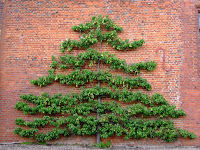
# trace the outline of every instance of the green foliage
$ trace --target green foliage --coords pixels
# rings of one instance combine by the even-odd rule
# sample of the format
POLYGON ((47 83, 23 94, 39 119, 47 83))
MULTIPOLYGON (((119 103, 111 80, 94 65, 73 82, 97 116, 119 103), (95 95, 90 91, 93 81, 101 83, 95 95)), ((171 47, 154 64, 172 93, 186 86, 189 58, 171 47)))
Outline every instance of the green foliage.
POLYGON ((111 147, 111 141, 109 141, 106 143, 101 142, 96 145, 98 148, 107 148, 111 147))
POLYGON ((195 139, 197 137, 193 132, 189 132, 186 130, 182 129, 178 129, 179 134, 185 138, 195 139))
MULTIPOLYGON (((147 133, 143 133, 135 132, 143 129, 148 130, 149 127, 140 122, 146 122, 142 118, 139 123, 137 119, 133 118, 138 116, 138 115, 146 117, 156 116, 161 118, 168 117, 177 118, 181 116, 185 116, 185 112, 180 109, 176 110, 175 106, 169 105, 167 101, 163 97, 157 93, 150 97, 146 94, 139 92, 134 93, 129 91, 126 89, 121 90, 117 89, 113 91, 106 87, 101 87, 96 86, 96 87, 88 89, 84 89, 78 94, 76 93, 63 95, 58 93, 50 97, 47 93, 43 93, 41 97, 32 95, 21 95, 21 99, 34 103, 36 106, 32 108, 33 110, 24 108, 26 103, 20 102, 16 103, 16 108, 23 111, 26 114, 33 114, 34 109, 35 114, 38 112, 46 114, 65 113, 73 116, 56 118, 56 117, 45 116, 41 119, 35 119, 31 122, 18 118, 16 120, 16 125, 27 126, 33 128, 38 128, 43 127, 48 124, 57 128, 59 128, 63 125, 67 124, 67 131, 69 131, 76 135, 89 135, 96 134, 98 124, 100 126, 99 130, 100 130, 102 138, 107 138, 110 136, 115 135, 119 136, 126 135, 125 138, 147 138, 159 137, 162 139, 170 142, 176 140, 180 136, 192 138, 196 138, 194 134, 185 130, 180 129, 176 129, 173 124, 170 124, 170 128, 166 127, 162 127, 162 133, 166 130, 166 133, 162 134, 157 130, 150 129, 151 134, 147 133), (130 102, 138 101, 142 103, 140 103, 131 105, 126 107, 127 108, 122 107, 114 101, 108 102, 103 102, 99 104, 95 98, 98 98, 99 96, 104 97, 110 97, 121 101, 130 102), (88 117, 84 117, 91 113, 93 113, 97 111, 100 115, 100 118, 99 122, 95 117, 90 116, 88 117), (135 128, 134 134, 129 132, 133 124, 138 124, 139 128, 135 128), (174 132, 174 136, 168 137, 168 132, 174 132), (137 123, 131 122, 132 119, 137 123), (127 122, 128 119, 130 122, 127 122), (143 106, 145 105, 149 107, 143 106)), ((44 134, 38 134, 35 138, 39 141, 45 141, 58 138, 60 134, 55 134, 55 137, 51 137, 54 132, 51 132, 46 135, 44 134)), ((165 120, 158 122, 154 123, 154 121, 145 123, 145 124, 153 126, 155 124, 155 129, 160 128, 162 124, 166 124, 165 120)), ((25 130, 21 130, 21 132, 16 132, 16 134, 20 134, 21 136, 26 137, 29 132, 25 130)), ((30 134, 33 139, 34 135, 30 134)), ((29 106, 28 104, 25 106, 29 106)))
MULTIPOLYGON (((159 104, 158 101, 154 103, 152 98, 147 95, 140 92, 132 93, 125 89, 121 91, 117 89, 113 91, 106 87, 99 88, 101 87, 96 86, 96 87, 88 89, 84 89, 79 93, 67 94, 63 96, 60 94, 53 95, 52 97, 44 93, 41 97, 32 95, 33 94, 27 95, 21 95, 22 99, 35 104, 35 107, 30 107, 27 103, 21 102, 16 103, 16 109, 22 110, 26 114, 35 114, 39 112, 45 114, 67 113, 72 115, 78 113, 76 114, 81 114, 85 116, 93 112, 98 112, 99 114, 103 114, 113 112, 116 114, 121 115, 129 116, 142 115, 147 117, 150 116, 168 117, 169 116, 175 118, 186 115, 183 110, 180 109, 176 110, 176 107, 169 105, 166 101, 162 100, 159 104), (122 107, 114 101, 108 102, 103 102, 99 104, 96 99, 100 96, 101 97, 107 97, 116 99, 127 102, 127 101, 131 102, 138 101, 142 103, 130 105, 126 107, 122 107)), ((24 122, 20 118, 16 120, 16 124, 21 125, 25 125, 32 128, 37 128, 38 124, 40 126, 45 126, 48 122, 48 116, 44 120, 36 119, 34 121, 35 124, 37 122, 37 126, 34 124, 30 124, 29 122, 24 122)))
MULTIPOLYGON (((113 135, 115 135, 120 136, 125 135, 125 139, 136 138, 134 139, 145 138, 153 138, 157 137, 162 139, 168 142, 172 142, 176 140, 182 135, 184 135, 179 132, 183 129, 177 129, 172 121, 163 120, 159 119, 155 120, 135 119, 130 119, 126 118, 118 117, 112 114, 108 114, 110 115, 106 115, 104 119, 100 121, 102 126, 100 128, 102 138, 107 138, 113 135)), ((192 139, 196 137, 190 136, 191 134, 195 135, 193 133, 185 132, 185 137, 188 137, 192 139)))
POLYGON ((130 49, 134 49, 139 47, 143 45, 146 42, 142 39, 138 41, 131 42, 127 39, 124 41, 117 37, 117 31, 122 31, 122 27, 117 26, 112 20, 107 17, 109 16, 107 16, 103 18, 101 16, 97 17, 99 18, 93 17, 92 21, 85 24, 81 24, 78 26, 74 26, 71 28, 75 31, 78 31, 83 32, 88 31, 88 36, 85 35, 87 34, 83 34, 83 37, 78 41, 69 39, 65 41, 61 44, 61 49, 59 50, 63 53, 67 47, 68 52, 69 51, 71 51, 74 47, 81 48, 87 48, 90 46, 95 44, 99 41, 107 41, 107 44, 111 44, 113 48, 114 48, 117 50, 124 50, 128 48, 130 49), (113 31, 105 33, 102 33, 101 28, 103 25, 108 30, 113 29, 113 31), (96 30, 95 32, 93 28, 97 29, 96 30))
MULTIPOLYGON (((176 141, 178 137, 182 136, 185 138, 190 137, 188 138, 192 139, 196 138, 195 134, 182 129, 175 128, 172 121, 163 120, 159 119, 155 120, 150 120, 131 118, 127 116, 118 116, 113 113, 111 114, 106 114, 102 115, 99 121, 94 117, 90 116, 89 117, 85 117, 75 114, 73 116, 56 118, 57 117, 48 117, 48 124, 57 127, 50 131, 45 134, 33 134, 38 133, 37 129, 24 130, 21 128, 16 128, 14 133, 25 137, 29 136, 31 138, 35 137, 36 140, 41 142, 59 138, 59 135, 69 136, 69 133, 73 133, 75 135, 89 135, 96 134, 97 130, 97 126, 98 124, 102 139, 103 138, 107 138, 114 135, 119 136, 123 136, 127 139, 134 138, 138 139, 141 138, 153 138, 158 137, 168 142, 176 141), (60 128, 64 125, 65 127, 64 129, 60 128)), ((34 120, 33 122, 29 122, 29 124, 37 124, 34 120)), ((42 120, 46 120, 45 116, 42 120)), ((25 123, 24 126, 28 126, 25 123)), ((39 122, 38 126, 40 126, 39 122)))
POLYGON ((19 144, 30 145, 47 145, 47 143, 45 142, 23 142, 19 144))
POLYGON ((24 130, 22 128, 18 127, 14 130, 14 134, 18 134, 23 137, 30 137, 28 138, 33 139, 35 135, 35 133, 38 133, 38 129, 34 129, 24 130))
POLYGON ((41 141, 42 142, 51 140, 56 139, 57 139, 61 136, 60 135, 68 136, 69 134, 68 130, 66 129, 60 129, 54 128, 53 131, 49 131, 45 134, 41 133, 39 135, 38 133, 36 137, 35 135, 35 139, 38 141, 41 141))
POLYGON ((93 16, 91 21, 85 24, 76 25, 72 27, 72 30, 77 31, 83 32, 93 28, 99 28, 102 26, 100 25, 105 25, 105 27, 108 31, 109 30, 112 28, 117 31, 122 31, 123 29, 123 28, 117 25, 109 18, 107 17, 109 16, 105 16, 103 19, 101 15, 100 15, 97 17, 93 16))
POLYGON ((80 48, 87 48, 91 45, 93 45, 97 43, 98 42, 97 38, 94 37, 94 30, 93 31, 92 29, 88 35, 87 37, 84 33, 83 36, 80 40, 80 41, 73 40, 69 39, 66 41, 65 41, 62 43, 61 44, 60 48, 61 48, 60 50, 62 53, 66 51, 65 50, 66 47, 68 51, 73 51, 71 50, 75 47, 80 48))
MULTIPOLYGON (((91 22, 72 27, 73 30, 83 33, 80 41, 68 39, 61 44, 61 52, 65 52, 65 48, 70 52, 74 47, 81 48, 87 48, 87 52, 81 53, 77 56, 69 55, 60 56, 58 61, 55 56, 52 56, 52 62, 48 77, 41 77, 36 80, 31 80, 31 84, 41 86, 46 86, 56 81, 62 84, 70 85, 83 86, 87 83, 97 81, 107 83, 109 87, 104 87, 96 86, 92 88, 84 88, 78 93, 71 93, 64 95, 60 93, 51 96, 47 93, 44 93, 40 96, 28 95, 24 94, 19 97, 23 100, 16 103, 15 108, 22 111, 26 114, 34 115, 39 113, 45 116, 42 118, 36 118, 31 121, 27 121, 16 117, 15 124, 21 126, 31 129, 25 129, 18 127, 14 130, 14 134, 17 134, 23 137, 28 137, 37 141, 43 142, 59 138, 61 136, 80 135, 78 136, 91 135, 96 135, 98 130, 102 138, 107 138, 111 136, 122 136, 126 139, 154 138, 156 137, 171 143, 180 137, 193 139, 197 137, 195 134, 186 130, 175 127, 173 121, 169 120, 169 117, 174 118, 178 118, 186 115, 182 109, 178 109, 174 106, 169 104, 161 94, 156 93, 151 96, 145 94, 140 91, 136 92, 132 92, 128 90, 141 87, 147 90, 151 90, 151 86, 146 79, 139 77, 132 78, 128 77, 124 77, 117 75, 113 76, 108 70, 95 72, 81 68, 85 65, 86 61, 90 61, 89 67, 99 61, 105 64, 109 65, 110 69, 115 69, 122 70, 126 73, 130 73, 139 74, 141 69, 152 71, 157 67, 154 61, 135 63, 129 66, 125 60, 121 60, 114 55, 107 52, 100 53, 89 47, 99 42, 105 41, 117 50, 133 49, 143 45, 144 40, 129 42, 129 40, 122 41, 117 35, 117 31, 122 31, 122 28, 118 26, 107 16, 105 17, 99 16, 93 17, 91 22), (75 69, 74 73, 64 74, 58 74, 56 69, 66 69, 71 68, 75 69), (38 129, 50 126, 54 129, 45 133, 40 133, 38 129), (115 100, 104 102, 99 103, 98 98, 110 98, 115 100), (117 101, 130 103, 126 106, 121 106, 117 101), (111 32, 102 33, 101 28, 104 27, 111 32), (97 112, 99 116, 98 120, 95 116, 97 112), (32 107, 27 103, 33 103, 32 107), (62 117, 55 117, 62 115, 62 117)), ((101 142, 96 146, 100 148, 111 147, 110 141, 105 144, 101 142)))
POLYGON ((76 57, 72 55, 68 55, 62 56, 59 57, 60 61, 61 62, 56 61, 55 57, 53 55, 52 58, 52 63, 50 67, 56 69, 58 64, 59 69, 66 69, 72 66, 75 69, 81 69, 81 67, 85 64, 85 60, 90 60, 90 66, 91 66, 96 62, 99 60, 104 63, 110 65, 110 69, 121 69, 125 71, 126 73, 130 73, 134 72, 135 74, 139 74, 140 70, 143 69, 147 70, 148 71, 153 71, 156 67, 156 63, 153 61, 145 62, 135 63, 132 65, 128 65, 125 60, 121 60, 118 58, 113 54, 109 54, 109 52, 103 52, 101 53, 97 52, 97 50, 89 48, 88 47, 87 52, 83 53, 81 53, 76 57))
MULTIPOLYGON (((22 95, 21 98, 29 102, 36 104, 34 110, 39 109, 35 112, 38 112, 46 114, 65 113, 72 115, 68 117, 63 117, 57 118, 55 117, 45 116, 41 119, 35 119, 31 122, 18 118, 16 120, 16 125, 27 126, 33 128, 43 127, 48 124, 57 128, 63 127, 63 125, 67 126, 66 131, 62 131, 61 134, 69 135, 69 131, 76 135, 89 135, 96 134, 98 124, 100 126, 99 130, 100 130, 102 138, 107 138, 110 136, 115 135, 120 136, 125 135, 125 138, 147 138, 160 137, 160 138, 170 142, 176 140, 180 136, 192 138, 195 138, 192 133, 185 131, 187 130, 176 129, 170 121, 170 126, 162 126, 162 133, 165 131, 167 132, 163 134, 156 130, 161 127, 161 125, 169 125, 165 120, 160 121, 156 120, 157 121, 150 120, 146 122, 143 119, 139 120, 133 118, 139 115, 147 117, 156 116, 163 118, 169 116, 175 118, 186 115, 181 109, 176 110, 174 106, 169 105, 166 100, 162 99, 160 102, 155 98, 160 96, 152 96, 151 98, 141 92, 133 93, 125 89, 121 91, 118 89, 114 92, 109 89, 110 88, 104 87, 101 88, 97 86, 95 88, 83 89, 79 94, 75 93, 62 96, 62 94, 57 94, 50 97, 47 93, 43 93, 41 97, 32 95, 22 95), (124 108, 119 105, 115 101, 98 103, 98 101, 94 99, 100 96, 105 97, 111 97, 117 99, 121 97, 128 98, 124 101, 133 101, 137 100, 143 103, 149 107, 146 107, 140 103, 124 108), (95 112, 95 110, 100 114, 100 118, 99 122, 95 117, 90 116, 88 117, 84 117, 91 113, 95 112), (148 130, 150 125, 155 127, 147 132, 143 133, 135 132, 144 129, 148 130), (167 138, 168 132, 174 132, 174 136, 167 138), (136 131, 131 133, 134 123, 138 128, 134 127, 136 131)), ((48 134, 39 134, 34 138, 39 141, 45 141, 58 138, 60 134, 53 132, 48 132, 48 134)), ((25 109, 17 103, 16 108, 21 110, 25 113, 33 114, 29 109, 25 109)), ((25 137, 27 131, 20 128, 20 132, 16 132, 16 134, 19 134, 25 137)), ((29 135, 33 138, 32 134, 29 135)), ((19 130, 17 127, 17 131, 19 130)))
POLYGON ((147 84, 147 80, 140 77, 133 78, 133 79, 129 77, 124 78, 121 76, 117 75, 116 74, 114 78, 113 75, 107 71, 100 71, 96 73, 92 71, 85 69, 81 71, 79 70, 75 70, 74 72, 67 75, 63 74, 49 74, 49 76, 45 77, 41 77, 37 80, 31 80, 31 84, 40 86, 46 86, 54 81, 58 81, 62 84, 71 85, 76 85, 76 87, 80 86, 92 81, 97 80, 106 83, 108 83, 108 85, 114 87, 112 88, 117 88, 117 86, 121 85, 122 87, 126 87, 130 89, 141 87, 142 87, 148 90, 151 90, 151 86, 148 82, 147 84))
POLYGON ((95 44, 99 41, 105 41, 108 43, 106 44, 111 44, 113 48, 114 48, 117 50, 126 50, 127 48, 131 49, 135 49, 142 46, 145 42, 143 39, 137 41, 131 42, 130 43, 128 39, 124 40, 126 41, 121 40, 121 38, 117 37, 117 33, 116 31, 112 31, 107 33, 102 33, 100 29, 99 28, 98 34, 97 32, 95 36, 94 30, 91 30, 88 34, 88 36, 85 35, 87 34, 83 34, 83 36, 80 40, 80 41, 73 40, 69 39, 61 43, 60 50, 63 54, 64 53, 66 48, 67 48, 67 51, 72 51, 74 47, 81 48, 90 48, 88 47, 95 44))

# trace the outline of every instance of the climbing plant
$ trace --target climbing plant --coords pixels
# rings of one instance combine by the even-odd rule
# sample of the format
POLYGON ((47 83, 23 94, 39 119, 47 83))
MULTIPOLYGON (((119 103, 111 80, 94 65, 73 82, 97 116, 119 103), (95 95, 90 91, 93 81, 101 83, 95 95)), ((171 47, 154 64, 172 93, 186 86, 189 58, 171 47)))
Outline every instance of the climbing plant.
MULTIPOLYGON (((66 54, 59 57, 52 56, 52 62, 49 71, 49 75, 45 77, 41 77, 36 80, 31 80, 31 84, 42 87, 57 82, 68 85, 73 85, 77 88, 82 87, 81 93, 69 93, 65 95, 59 93, 52 96, 45 92, 40 96, 23 94, 19 97, 24 101, 18 101, 15 106, 16 109, 23 111, 24 115, 28 114, 33 115, 39 114, 44 114, 43 118, 36 118, 32 121, 27 121, 21 118, 16 118, 15 123, 22 127, 17 127, 13 132, 23 137, 27 137, 42 142, 57 139, 61 136, 80 135, 100 135, 100 138, 107 138, 111 136, 121 136, 126 139, 153 138, 157 137, 168 142, 172 142, 176 140, 180 137, 193 139, 197 136, 193 133, 183 129, 175 127, 173 121, 169 118, 178 118, 186 115, 182 109, 176 109, 176 106, 169 104, 161 94, 156 93, 151 96, 145 94, 140 91, 136 92, 132 92, 128 89, 134 89, 141 87, 147 90, 152 90, 151 84, 141 77, 123 77, 119 75, 113 75, 107 70, 99 70, 96 72, 90 70, 84 69, 84 65, 88 64, 91 66, 96 63, 100 64, 100 62, 108 65, 110 69, 123 71, 126 73, 139 74, 141 70, 153 71, 156 67, 156 63, 154 61, 135 63, 131 65, 127 64, 125 60, 121 60, 114 55, 107 52, 102 52, 90 47, 100 41, 100 51, 101 49, 101 43, 105 41, 109 45, 118 50, 125 50, 130 49, 134 50, 144 44, 144 39, 132 42, 128 40, 124 41, 117 36, 117 32, 121 32, 122 28, 114 23, 108 16, 104 17, 100 16, 92 18, 90 22, 72 27, 72 30, 80 32, 82 36, 79 41, 69 39, 61 43, 61 53, 65 53, 66 50, 70 52, 75 48, 85 48, 86 52, 81 53, 76 56, 66 54), (56 72, 59 69, 65 70, 69 68, 75 69, 73 73, 60 74, 56 72), (40 129, 48 125, 52 126, 53 130, 46 133, 41 133, 40 129), (84 85, 97 80, 99 84, 91 88, 85 88, 84 85), (109 98, 114 99, 109 102, 100 102, 104 98, 109 98), (121 106, 119 102, 131 102, 126 106, 121 106), (102 82, 109 85, 105 87, 101 86, 102 82), (35 105, 32 108, 26 101, 35 105), (101 28, 105 28, 107 32, 103 33, 101 28), (61 117, 55 117, 57 113, 61 117), (96 113, 97 117, 92 114, 96 113)), ((100 147, 103 144, 99 143, 100 147)))

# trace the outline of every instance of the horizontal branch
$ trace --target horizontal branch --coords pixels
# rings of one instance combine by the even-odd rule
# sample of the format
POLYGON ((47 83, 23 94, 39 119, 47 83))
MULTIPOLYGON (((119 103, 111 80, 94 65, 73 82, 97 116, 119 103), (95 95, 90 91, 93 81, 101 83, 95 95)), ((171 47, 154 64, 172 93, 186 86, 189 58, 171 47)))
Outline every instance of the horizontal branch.
POLYGON ((89 89, 83 89, 79 94, 75 93, 69 94, 62 96, 62 94, 57 94, 50 97, 47 93, 43 93, 42 96, 35 96, 31 94, 29 95, 21 95, 21 99, 25 100, 32 103, 36 104, 35 108, 31 106, 24 102, 17 102, 14 108, 21 110, 26 114, 37 114, 35 113, 51 114, 66 113, 71 115, 74 114, 81 114, 86 116, 91 113, 97 112, 100 114, 110 113, 114 113, 120 115, 124 115, 129 117, 131 116, 142 115, 148 117, 150 116, 169 117, 177 118, 181 116, 185 116, 185 112, 180 109, 176 110, 176 107, 172 105, 169 105, 167 101, 159 94, 155 94, 150 97, 146 94, 143 94, 140 92, 133 93, 125 89, 121 91, 118 89, 114 91, 110 90, 109 88, 105 87, 101 88, 97 86, 89 89), (126 108, 122 107, 114 101, 109 102, 103 102, 99 104, 97 100, 94 100, 100 96, 105 97, 113 98, 115 99, 133 102, 137 101, 141 103, 131 105, 126 108), (144 106, 144 105, 148 105, 148 107, 144 106))
POLYGON ((55 74, 51 73, 46 77, 39 77, 39 79, 35 80, 31 80, 31 84, 41 86, 39 87, 46 86, 51 83, 57 81, 61 83, 61 84, 72 85, 76 85, 76 87, 83 85, 84 85, 89 82, 96 80, 106 83, 108 83, 108 85, 114 88, 117 88, 117 86, 122 85, 120 86, 126 87, 130 89, 141 87, 146 89, 147 90, 151 90, 151 86, 148 82, 147 84, 147 80, 142 78, 142 77, 131 78, 129 77, 124 78, 121 76, 117 75, 116 74, 114 78, 113 75, 107 71, 101 71, 96 73, 92 71, 86 69, 81 71, 79 70, 75 70, 74 72, 67 75, 63 74, 55 74))
POLYGON ((176 140, 181 136, 185 138, 193 139, 197 136, 193 133, 183 129, 175 127, 172 121, 158 119, 156 120, 134 119, 129 119, 125 117, 120 117, 113 114, 107 114, 101 117, 99 122, 95 117, 89 116, 91 117, 85 117, 74 114, 73 116, 65 117, 58 117, 60 118, 54 117, 44 116, 43 118, 32 121, 34 122, 29 121, 25 121, 21 118, 16 119, 16 124, 19 125, 33 127, 37 127, 26 130, 22 129, 21 127, 17 127, 13 133, 18 134, 23 137, 28 137, 32 139, 34 138, 38 141, 42 142, 47 141, 54 139, 58 139, 60 135, 69 136, 71 133, 77 135, 95 135, 97 131, 97 125, 99 126, 99 130, 102 138, 107 138, 114 135, 123 136, 127 139, 134 138, 136 139, 141 138, 153 138, 157 137, 168 142, 171 142, 176 140), (52 131, 48 131, 46 134, 42 133, 38 133, 39 129, 35 129, 38 127, 41 125, 38 121, 40 122, 44 121, 48 121, 49 124, 56 127, 52 131), (60 127, 64 124, 64 128, 60 127))
POLYGON ((140 70, 143 69, 147 70, 148 71, 153 71, 156 67, 157 64, 153 61, 143 62, 137 63, 131 64, 133 65, 128 65, 125 60, 121 60, 118 58, 113 54, 109 54, 109 52, 103 52, 101 53, 97 52, 97 50, 89 48, 85 53, 80 53, 77 57, 72 55, 70 55, 60 56, 59 59, 61 61, 56 61, 56 59, 53 55, 52 58, 52 63, 50 67, 56 69, 57 67, 60 69, 65 69, 72 66, 75 69, 81 69, 82 65, 83 67, 85 63, 85 60, 90 60, 90 66, 91 66, 96 62, 99 60, 104 63, 110 65, 110 69, 116 69, 120 70, 121 69, 125 71, 127 73, 132 73, 139 74, 140 70))

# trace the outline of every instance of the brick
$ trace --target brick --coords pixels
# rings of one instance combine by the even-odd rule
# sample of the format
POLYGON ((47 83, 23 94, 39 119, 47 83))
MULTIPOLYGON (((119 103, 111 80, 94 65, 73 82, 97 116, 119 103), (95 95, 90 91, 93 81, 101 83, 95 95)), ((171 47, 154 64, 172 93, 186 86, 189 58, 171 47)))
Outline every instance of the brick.
MULTIPOLYGON (((30 79, 36 79, 40 76, 46 76, 51 62, 51 55, 60 56, 59 47, 60 43, 67 38, 75 39, 79 39, 79 33, 71 31, 71 26, 87 22, 91 20, 91 16, 100 14, 104 15, 108 14, 116 23, 124 28, 123 32, 118 35, 123 39, 137 40, 142 38, 147 42, 141 47, 134 51, 117 51, 113 49, 105 43, 102 44, 102 51, 109 51, 122 59, 124 59, 130 64, 137 62, 153 60, 157 62, 158 66, 153 72, 141 71, 140 76, 146 78, 153 88, 152 91, 142 91, 150 95, 157 92, 162 94, 169 102, 184 110, 187 114, 186 117, 175 120, 176 126, 195 132, 198 138, 194 140, 180 139, 173 143, 167 143, 157 139, 137 140, 133 140, 127 141, 118 137, 110 137, 114 144, 141 145, 164 145, 185 146, 200 146, 200 110, 199 106, 200 88, 200 81, 199 77, 200 71, 199 42, 197 5, 200 5, 198 1, 192 0, 183 1, 177 0, 170 0, 166 1, 160 0, 151 0, 147 1, 139 0, 125 0, 101 1, 83 0, 63 1, 62 3, 56 0, 26 1, 17 0, 13 1, 0 1, 0 27, 1 37, 0 66, 1 75, 0 82, 0 114, 1 118, 0 123, 0 142, 5 143, 31 141, 13 134, 13 131, 16 126, 14 122, 16 117, 33 118, 33 116, 24 116, 21 112, 14 109, 15 103, 19 100, 19 96, 24 93, 28 94, 31 93, 38 95, 44 91, 48 92, 52 95, 58 92, 67 93, 74 91, 76 92, 81 91, 73 86, 65 86, 55 83, 44 88, 36 87, 30 84, 30 79), (162 47, 165 51, 166 60, 165 65, 167 69, 172 65, 172 70, 168 72, 164 71, 162 66, 163 58, 163 51, 155 52, 158 47, 162 47)), ((52 141, 52 143, 94 143, 97 138, 93 136, 83 137, 75 136, 67 138, 62 137, 60 140, 52 141)), ((77 55, 85 50, 78 49, 71 52, 71 54, 77 55)), ((119 71, 111 71, 115 74, 120 74, 133 77, 119 71)), ((102 69, 108 68, 105 65, 101 64, 102 69)), ((93 47, 98 49, 98 44, 93 47)), ((92 86, 88 84, 87 87, 92 86)))

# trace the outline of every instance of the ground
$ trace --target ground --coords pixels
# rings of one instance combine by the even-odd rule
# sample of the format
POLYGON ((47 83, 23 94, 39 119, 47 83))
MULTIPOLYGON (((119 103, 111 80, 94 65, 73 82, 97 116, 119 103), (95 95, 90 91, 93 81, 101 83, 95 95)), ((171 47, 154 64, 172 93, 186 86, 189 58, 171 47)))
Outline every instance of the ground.
MULTIPOLYGON (((18 144, 1 144, 0 146, 0 150, 88 150, 98 150, 98 148, 93 147, 89 147, 85 145, 39 145, 33 144, 35 145, 18 144)), ((114 147, 114 146, 108 149, 115 150, 127 150, 125 149, 132 150, 200 150, 200 147, 189 146, 187 147, 180 147, 170 146, 172 147, 166 146, 161 146, 163 147, 157 146, 139 146, 135 147, 123 146, 114 147)))

